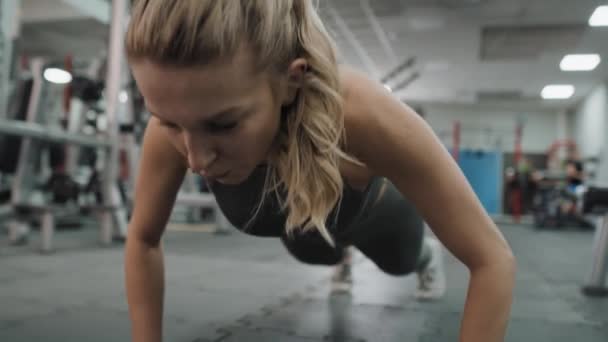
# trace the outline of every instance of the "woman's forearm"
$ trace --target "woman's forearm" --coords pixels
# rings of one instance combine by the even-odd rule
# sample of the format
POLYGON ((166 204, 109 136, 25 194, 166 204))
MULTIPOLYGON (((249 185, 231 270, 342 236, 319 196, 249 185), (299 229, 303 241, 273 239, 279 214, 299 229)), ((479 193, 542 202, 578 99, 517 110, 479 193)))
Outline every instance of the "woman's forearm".
POLYGON ((515 262, 510 260, 498 264, 482 267, 471 271, 471 275, 460 335, 460 342, 493 342, 504 341, 505 336, 511 310, 513 289, 515 280, 515 262))
POLYGON ((164 284, 164 269, 162 249, 160 245, 152 246, 134 237, 127 240, 125 259, 126 290, 131 321, 132 341, 137 342, 162 342, 162 327, 164 284))

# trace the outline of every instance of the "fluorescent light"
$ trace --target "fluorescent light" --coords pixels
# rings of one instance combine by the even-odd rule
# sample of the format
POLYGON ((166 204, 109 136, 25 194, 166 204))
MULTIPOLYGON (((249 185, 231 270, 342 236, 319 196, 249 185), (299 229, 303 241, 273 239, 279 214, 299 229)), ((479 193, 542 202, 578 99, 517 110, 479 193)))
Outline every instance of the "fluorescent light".
POLYGON ((567 99, 571 98, 574 94, 575 90, 574 86, 570 85, 547 85, 542 91, 541 95, 543 99, 567 99))
POLYGON ((593 70, 600 64, 601 60, 600 55, 596 54, 575 54, 571 55, 568 55, 563 58, 560 64, 561 70, 566 71, 589 71, 593 70))
POLYGON ((384 87, 390 92, 392 92, 392 88, 387 84, 385 84, 384 87))
POLYGON ((43 75, 45 79, 49 82, 56 84, 66 84, 71 82, 72 80, 72 75, 68 72, 62 69, 56 68, 46 68, 43 75))
POLYGON ((606 6, 599 6, 594 12, 590 18, 589 23, 589 25, 594 27, 603 26, 608 26, 608 5, 604 5, 606 6))

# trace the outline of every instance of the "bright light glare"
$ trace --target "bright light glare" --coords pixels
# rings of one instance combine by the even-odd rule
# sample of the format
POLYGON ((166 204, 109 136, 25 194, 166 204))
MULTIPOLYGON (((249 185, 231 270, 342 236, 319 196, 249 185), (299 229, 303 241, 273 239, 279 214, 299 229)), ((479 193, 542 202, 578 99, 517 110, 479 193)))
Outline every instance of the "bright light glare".
POLYGON ((56 84, 66 84, 71 82, 72 80, 72 75, 68 72, 62 69, 56 68, 46 68, 43 75, 45 79, 49 82, 56 84))
POLYGON ((560 64, 561 70, 566 71, 590 71, 595 69, 599 65, 601 61, 601 57, 597 54, 580 54, 576 55, 568 55, 563 58, 560 64))
POLYGON ((608 5, 604 5, 606 6, 600 6, 596 9, 592 15, 589 20, 589 25, 593 27, 606 26, 608 26, 608 5))
POLYGON ((542 91, 541 95, 543 99, 547 99, 551 100, 556 99, 567 99, 571 98, 574 94, 575 90, 574 86, 570 85, 547 85, 542 91))

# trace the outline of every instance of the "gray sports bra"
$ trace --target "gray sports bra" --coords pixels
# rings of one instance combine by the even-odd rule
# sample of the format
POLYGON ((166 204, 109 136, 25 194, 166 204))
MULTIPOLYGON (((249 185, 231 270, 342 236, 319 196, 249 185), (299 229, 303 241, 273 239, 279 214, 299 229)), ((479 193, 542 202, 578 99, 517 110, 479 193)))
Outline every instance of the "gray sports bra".
MULTIPOLYGON (((227 185, 216 182, 210 182, 209 187, 214 194, 220 208, 230 223, 245 233, 258 236, 277 237, 284 235, 286 219, 286 213, 281 209, 277 198, 273 195, 267 196, 262 207, 253 220, 251 220, 259 204, 263 190, 267 170, 267 166, 257 167, 247 180, 237 185, 227 185)), ((365 191, 359 191, 351 187, 345 182, 342 199, 339 206, 335 207, 326 220, 327 227, 330 233, 336 234, 347 229, 352 224, 363 217, 369 209, 369 199, 376 197, 372 194, 377 191, 380 178, 372 178, 365 191)))

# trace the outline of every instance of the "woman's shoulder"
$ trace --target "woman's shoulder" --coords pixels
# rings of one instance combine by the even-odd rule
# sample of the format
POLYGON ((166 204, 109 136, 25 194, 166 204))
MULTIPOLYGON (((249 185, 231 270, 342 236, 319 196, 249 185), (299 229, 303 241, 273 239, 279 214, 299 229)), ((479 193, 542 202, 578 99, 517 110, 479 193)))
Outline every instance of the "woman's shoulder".
POLYGON ((360 93, 363 88, 368 87, 371 80, 366 74, 356 69, 349 66, 344 65, 340 65, 338 71, 339 69, 339 78, 341 86, 341 90, 342 96, 345 101, 345 105, 354 100, 357 99, 352 96, 360 93))
POLYGON ((348 145, 348 150, 356 154, 357 146, 365 141, 368 130, 366 129, 373 121, 378 119, 378 113, 374 108, 374 103, 381 100, 379 97, 379 92, 386 92, 385 88, 362 72, 347 66, 341 66, 339 70, 340 75, 341 91, 343 102, 343 107, 345 131, 348 145))
POLYGON ((357 120, 373 118, 377 113, 374 109, 375 105, 386 99, 387 95, 390 95, 385 87, 380 83, 373 79, 363 72, 347 66, 340 66, 339 73, 341 88, 341 93, 343 101, 343 108, 346 116, 357 120))

